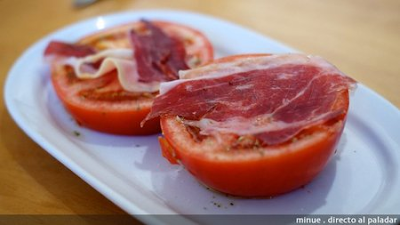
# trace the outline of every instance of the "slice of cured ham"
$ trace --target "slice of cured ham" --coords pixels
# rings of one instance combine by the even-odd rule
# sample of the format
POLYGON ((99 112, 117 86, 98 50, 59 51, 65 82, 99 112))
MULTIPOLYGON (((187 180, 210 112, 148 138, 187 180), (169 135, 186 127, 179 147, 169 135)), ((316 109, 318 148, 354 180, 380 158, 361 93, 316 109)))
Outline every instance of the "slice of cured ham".
POLYGON ((319 57, 295 54, 249 57, 241 57, 231 61, 211 64, 181 73, 181 77, 189 77, 186 79, 169 82, 161 84, 161 95, 155 99, 152 110, 147 119, 159 116, 179 116, 186 125, 198 127, 201 135, 216 135, 220 133, 233 133, 239 135, 252 135, 261 140, 264 144, 271 145, 283 143, 294 137, 304 129, 324 123, 346 113, 345 109, 334 107, 339 94, 354 86, 355 81, 342 73, 335 67, 319 57))
POLYGON ((73 68, 77 77, 83 79, 95 79, 116 69, 119 82, 124 90, 131 92, 154 92, 158 91, 160 82, 173 80, 178 78, 178 70, 185 69, 189 69, 185 62, 186 52, 183 43, 167 35, 159 28, 150 22, 143 20, 144 30, 136 31, 133 29, 129 31, 127 37, 131 44, 125 48, 111 48, 96 52, 98 51, 88 46, 82 45, 77 45, 56 41, 52 41, 45 50, 44 55, 51 61, 61 65, 68 65, 73 68))
POLYGON ((135 50, 134 56, 136 61, 141 81, 168 81, 178 79, 178 71, 189 69, 185 61, 186 54, 184 44, 166 34, 159 28, 147 21, 143 20, 142 21, 145 25, 147 32, 143 34, 131 29, 130 37, 135 50))
POLYGON ((51 41, 46 48, 44 52, 45 57, 46 56, 55 55, 66 57, 84 57, 95 53, 96 51, 92 48, 88 46, 82 45, 76 45, 62 42, 58 41, 51 41))

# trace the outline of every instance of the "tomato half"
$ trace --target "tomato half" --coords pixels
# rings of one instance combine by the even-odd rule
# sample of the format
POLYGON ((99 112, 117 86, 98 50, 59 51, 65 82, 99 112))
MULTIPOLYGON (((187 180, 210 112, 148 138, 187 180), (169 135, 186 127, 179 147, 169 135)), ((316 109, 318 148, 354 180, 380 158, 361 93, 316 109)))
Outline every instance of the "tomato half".
MULTIPOLYGON (((236 196, 251 197, 270 197, 291 191, 308 183, 324 168, 334 151, 343 130, 345 117, 326 124, 303 131, 290 142, 281 145, 258 148, 237 149, 229 151, 218 146, 230 146, 237 139, 229 135, 225 135, 224 144, 212 137, 208 137, 199 142, 182 122, 175 117, 171 116, 161 118, 161 125, 164 135, 160 142, 164 157, 174 164, 178 161, 203 184, 213 189, 236 196)), ((340 104, 347 104, 348 92, 341 94, 340 104)))
MULTIPOLYGON (((66 108, 79 124, 98 131, 116 134, 131 135, 144 135, 160 132, 159 120, 155 119, 148 121, 142 128, 140 125, 141 121, 146 117, 150 110, 153 100, 157 93, 134 93, 123 90, 117 79, 117 74, 113 71, 106 75, 95 79, 82 80, 77 78, 73 70, 67 66, 54 64, 52 66, 52 75, 51 79, 56 92, 66 108)), ((207 38, 199 32, 189 27, 168 22, 160 21, 152 21, 155 25, 160 27, 163 31, 177 39, 183 41, 187 55, 187 63, 191 68, 208 62, 213 59, 213 50, 211 45, 207 38)), ((79 44, 90 46, 97 50, 102 50, 112 48, 128 48, 130 45, 127 31, 131 29, 143 29, 143 23, 136 22, 115 27, 87 36, 76 42, 79 44)))
MULTIPOLYGON (((289 141, 276 145, 265 146, 253 145, 243 147, 235 145, 240 137, 233 134, 222 134, 218 139, 213 136, 207 136, 199 135, 199 132, 184 124, 183 120, 176 116, 166 115, 161 117, 161 126, 164 136, 159 140, 164 157, 173 164, 180 163, 203 184, 212 189, 236 196, 249 197, 269 197, 285 193, 298 188, 310 182, 325 166, 333 154, 344 128, 349 102, 349 94, 347 89, 337 95, 333 109, 339 109, 344 110, 344 114, 321 124, 303 130, 289 141)), ((254 143, 254 137, 250 136, 240 141, 254 143)), ((244 56, 235 56, 216 61, 223 62, 244 56)))

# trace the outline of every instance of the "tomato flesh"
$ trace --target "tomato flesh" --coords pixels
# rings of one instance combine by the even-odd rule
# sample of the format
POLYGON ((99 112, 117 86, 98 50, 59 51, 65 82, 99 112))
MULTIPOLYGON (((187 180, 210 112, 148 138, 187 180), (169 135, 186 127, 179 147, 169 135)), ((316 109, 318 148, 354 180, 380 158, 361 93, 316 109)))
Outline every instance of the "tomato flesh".
POLYGON ((165 138, 161 137, 158 138, 162 152, 162 156, 168 160, 171 164, 178 164, 178 160, 176 158, 175 151, 168 142, 165 138))

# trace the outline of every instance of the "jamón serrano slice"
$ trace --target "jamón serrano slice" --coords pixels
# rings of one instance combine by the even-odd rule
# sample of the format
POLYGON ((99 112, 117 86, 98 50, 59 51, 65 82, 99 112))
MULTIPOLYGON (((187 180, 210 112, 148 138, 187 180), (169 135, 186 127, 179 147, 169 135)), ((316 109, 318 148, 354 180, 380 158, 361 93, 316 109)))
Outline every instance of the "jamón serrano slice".
POLYGON ((354 85, 354 80, 344 75, 332 65, 319 57, 296 54, 283 55, 262 56, 250 58, 241 58, 229 63, 214 63, 185 73, 195 77, 165 84, 161 89, 169 89, 155 99, 149 119, 162 115, 172 115, 181 117, 187 125, 199 128, 202 135, 216 135, 220 133, 231 133, 239 135, 253 135, 267 145, 276 145, 290 140, 303 130, 342 116, 346 113, 347 107, 339 108, 335 107, 336 101, 341 92, 350 88, 354 85))

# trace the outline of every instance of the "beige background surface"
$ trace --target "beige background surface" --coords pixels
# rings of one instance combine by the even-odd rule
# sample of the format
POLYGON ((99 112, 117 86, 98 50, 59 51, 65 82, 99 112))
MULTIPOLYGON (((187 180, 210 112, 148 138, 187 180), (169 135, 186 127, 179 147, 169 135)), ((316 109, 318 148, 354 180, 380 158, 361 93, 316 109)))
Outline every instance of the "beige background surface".
POLYGON ((59 28, 89 17, 126 10, 151 9, 160 9, 164 8, 189 10, 212 15, 244 26, 271 37, 299 50, 311 54, 320 55, 329 60, 347 74, 376 91, 398 107, 400 106, 400 0, 288 0, 279 1, 265 0, 115 0, 103 0, 89 7, 78 9, 72 8, 72 0, 0 0, 0 86, 2 98, 0 98, 0 214, 125 214, 122 210, 109 201, 48 154, 24 134, 12 120, 5 107, 3 93, 5 80, 9 69, 22 52, 40 38, 59 28))

